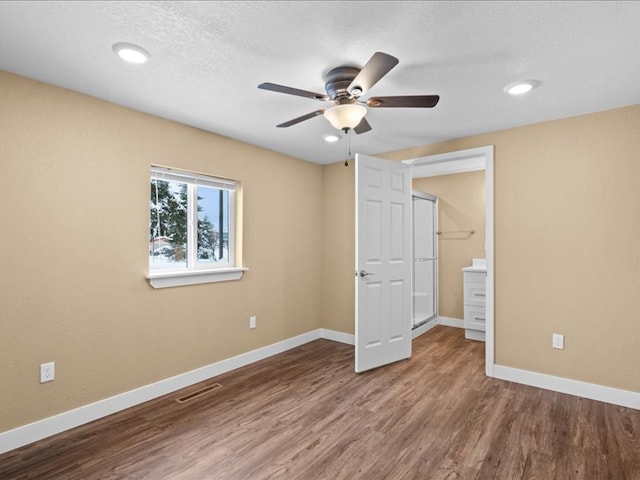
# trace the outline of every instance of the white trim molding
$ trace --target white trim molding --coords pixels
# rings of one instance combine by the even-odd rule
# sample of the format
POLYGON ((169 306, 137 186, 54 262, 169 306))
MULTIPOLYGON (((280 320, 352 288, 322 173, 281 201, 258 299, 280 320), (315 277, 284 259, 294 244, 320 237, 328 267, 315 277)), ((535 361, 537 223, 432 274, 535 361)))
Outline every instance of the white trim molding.
POLYGON ((413 178, 421 178, 459 173, 482 170, 486 169, 486 147, 480 147, 471 149, 404 160, 401 162, 413 165, 413 178))
POLYGON ((495 355, 495 284, 494 245, 494 150, 493 146, 483 147, 486 162, 485 171, 485 220, 486 224, 485 231, 485 257, 487 277, 486 280, 486 297, 485 314, 486 320, 485 343, 485 374, 488 376, 494 376, 495 355))
POLYGON ((187 270, 176 272, 158 272, 150 273, 146 277, 153 288, 164 288, 217 282, 232 281, 239 280, 248 269, 245 267, 230 267, 211 270, 187 270))
POLYGON ((566 378, 499 365, 494 365, 494 377, 499 379, 581 397, 634 409, 640 410, 640 392, 634 392, 566 378))
POLYGON ((320 338, 329 340, 350 345, 355 346, 355 334, 349 334, 333 330, 321 328, 320 331, 320 338))
POLYGON ((354 345, 354 336, 349 334, 326 329, 318 329, 205 366, 179 375, 120 394, 38 421, 0 433, 0 454, 82 425, 181 389, 264 359, 321 338, 351 345, 354 345))
POLYGON ((436 324, 447 326, 459 328, 464 328, 464 320, 455 318, 442 316, 438 316, 436 320, 436 324))

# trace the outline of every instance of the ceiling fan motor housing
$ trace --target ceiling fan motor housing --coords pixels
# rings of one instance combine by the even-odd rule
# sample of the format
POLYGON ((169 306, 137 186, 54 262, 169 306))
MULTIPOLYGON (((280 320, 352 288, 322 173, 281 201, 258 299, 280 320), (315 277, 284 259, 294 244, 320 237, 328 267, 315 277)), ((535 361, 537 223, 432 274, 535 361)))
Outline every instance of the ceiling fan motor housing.
POLYGON ((358 68, 342 66, 333 69, 327 74, 325 88, 328 95, 339 104, 346 103, 353 103, 353 97, 357 97, 363 90, 357 87, 352 89, 352 93, 346 90, 360 71, 358 68), (357 93, 358 95, 353 95, 357 93))

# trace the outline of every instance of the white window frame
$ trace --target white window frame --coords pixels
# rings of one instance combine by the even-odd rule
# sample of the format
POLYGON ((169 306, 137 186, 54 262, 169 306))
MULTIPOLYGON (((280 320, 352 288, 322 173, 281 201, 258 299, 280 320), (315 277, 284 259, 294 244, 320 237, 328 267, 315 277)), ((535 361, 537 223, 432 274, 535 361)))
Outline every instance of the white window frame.
POLYGON ((187 234, 187 267, 163 270, 149 271, 146 277, 153 288, 161 288, 226 281, 239 280, 248 268, 236 266, 237 258, 237 231, 236 227, 237 211, 237 198, 238 182, 231 180, 159 166, 152 166, 150 180, 154 179, 187 184, 187 203, 188 207, 187 234), (218 263, 214 265, 198 262, 197 255, 197 228, 198 220, 197 201, 197 186, 228 190, 229 194, 228 231, 228 262, 218 263))

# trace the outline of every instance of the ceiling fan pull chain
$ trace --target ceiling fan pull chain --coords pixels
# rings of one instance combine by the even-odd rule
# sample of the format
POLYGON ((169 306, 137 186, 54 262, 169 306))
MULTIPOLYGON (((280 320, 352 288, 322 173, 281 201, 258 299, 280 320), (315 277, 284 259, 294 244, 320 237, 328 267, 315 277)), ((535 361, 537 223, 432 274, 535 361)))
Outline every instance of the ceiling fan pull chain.
POLYGON ((351 155, 350 142, 350 137, 349 132, 350 134, 350 129, 348 128, 344 128, 343 130, 345 134, 346 138, 347 157, 345 161, 345 167, 348 167, 348 159, 349 159, 351 155))

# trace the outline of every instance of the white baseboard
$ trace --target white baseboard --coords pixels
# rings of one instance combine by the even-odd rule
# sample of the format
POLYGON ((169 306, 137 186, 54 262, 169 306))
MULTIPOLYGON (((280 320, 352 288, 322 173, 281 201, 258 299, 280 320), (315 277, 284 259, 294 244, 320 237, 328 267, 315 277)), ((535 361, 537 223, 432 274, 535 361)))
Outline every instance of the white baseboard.
POLYGON ((419 336, 425 333, 437 325, 437 323, 436 319, 433 319, 429 321, 424 323, 425 324, 420 325, 412 330, 412 339, 414 339, 419 336))
POLYGON ((437 324, 447 326, 459 328, 464 328, 464 320, 450 317, 438 316, 436 320, 437 324))
POLYGON ((486 342, 486 336, 484 331, 473 330, 469 329, 465 329, 465 339, 477 341, 486 342))
POLYGON ((340 332, 333 330, 321 328, 320 331, 320 338, 342 343, 350 345, 355 345, 355 335, 346 333, 340 332))
POLYGON ((572 395, 630 408, 640 410, 640 393, 560 377, 509 367, 498 365, 494 365, 494 377, 500 379, 572 395))
POLYGON ((90 422, 203 381, 222 374, 267 358, 312 341, 322 338, 353 345, 355 343, 353 335, 326 329, 317 329, 312 331, 184 373, 167 379, 98 401, 42 420, 0 433, 0 454, 90 422))

